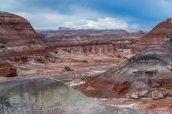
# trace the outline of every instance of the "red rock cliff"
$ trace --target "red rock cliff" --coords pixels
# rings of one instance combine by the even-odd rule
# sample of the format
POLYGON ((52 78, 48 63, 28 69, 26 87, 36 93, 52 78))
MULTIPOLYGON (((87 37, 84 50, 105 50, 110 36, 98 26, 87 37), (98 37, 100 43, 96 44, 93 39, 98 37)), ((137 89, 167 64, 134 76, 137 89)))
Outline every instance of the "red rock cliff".
POLYGON ((9 55, 12 53, 22 52, 29 51, 33 51, 43 49, 44 46, 41 44, 41 40, 40 37, 35 31, 32 27, 30 23, 25 19, 19 16, 9 13, 4 12, 0 12, 0 52, 2 52, 0 55, 0 56, 9 55))

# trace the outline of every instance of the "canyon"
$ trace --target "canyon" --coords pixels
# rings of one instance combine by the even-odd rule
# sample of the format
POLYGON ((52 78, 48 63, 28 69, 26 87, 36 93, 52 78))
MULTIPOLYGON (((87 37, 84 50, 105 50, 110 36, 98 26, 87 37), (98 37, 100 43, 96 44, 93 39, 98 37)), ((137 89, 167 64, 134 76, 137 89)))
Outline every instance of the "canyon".
POLYGON ((31 114, 35 113, 35 111, 43 111, 38 113, 42 113, 49 114, 50 109, 52 114, 111 114, 126 114, 130 113, 135 114, 157 114, 162 112, 170 114, 171 110, 172 97, 172 87, 171 83, 172 67, 172 43, 171 39, 172 27, 172 23, 171 19, 167 19, 159 24, 152 30, 148 33, 140 30, 135 31, 119 30, 76 30, 61 28, 58 30, 34 30, 30 23, 22 17, 6 12, 0 12, 0 95, 0 106, 3 108, 0 113, 7 114, 22 114, 27 112, 31 114), (3 100, 8 101, 6 105, 5 105, 3 100))

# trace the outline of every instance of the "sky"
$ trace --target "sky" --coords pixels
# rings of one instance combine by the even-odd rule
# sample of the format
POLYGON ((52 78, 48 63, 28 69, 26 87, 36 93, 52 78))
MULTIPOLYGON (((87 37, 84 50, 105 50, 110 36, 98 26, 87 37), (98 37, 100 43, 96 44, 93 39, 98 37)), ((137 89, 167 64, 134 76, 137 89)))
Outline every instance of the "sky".
POLYGON ((35 29, 58 29, 58 27, 66 27, 82 29, 138 29, 149 30, 157 24, 162 21, 168 18, 172 17, 172 0, 0 0, 0 11, 2 11, 14 13, 26 18, 32 24, 35 29))

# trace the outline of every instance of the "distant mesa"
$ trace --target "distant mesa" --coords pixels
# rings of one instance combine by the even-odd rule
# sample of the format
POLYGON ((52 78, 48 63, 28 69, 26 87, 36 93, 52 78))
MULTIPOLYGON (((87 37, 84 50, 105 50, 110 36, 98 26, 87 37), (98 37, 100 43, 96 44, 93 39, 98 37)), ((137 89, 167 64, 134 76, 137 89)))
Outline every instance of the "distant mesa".
POLYGON ((77 30, 75 28, 63 27, 59 27, 58 31, 59 30, 77 30))

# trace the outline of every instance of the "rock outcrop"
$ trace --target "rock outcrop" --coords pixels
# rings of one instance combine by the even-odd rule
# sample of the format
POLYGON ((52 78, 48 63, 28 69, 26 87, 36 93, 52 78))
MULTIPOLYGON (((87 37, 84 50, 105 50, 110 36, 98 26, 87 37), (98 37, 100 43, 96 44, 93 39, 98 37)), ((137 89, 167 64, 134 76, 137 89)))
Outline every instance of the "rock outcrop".
POLYGON ((4 12, 0 12, 0 53, 1 51, 0 57, 6 56, 10 56, 10 54, 13 54, 18 52, 33 51, 43 49, 42 41, 41 41, 40 37, 35 31, 32 27, 30 23, 25 19, 21 17, 10 13, 4 12))
POLYGON ((30 23, 25 19, 23 17, 17 16, 17 15, 5 12, 0 12, 0 76, 3 77, 13 77, 17 75, 17 68, 16 68, 11 64, 7 62, 6 63, 6 59, 8 61, 19 59, 21 59, 29 56, 33 57, 34 56, 38 56, 42 55, 46 53, 45 46, 44 46, 41 38, 32 27, 30 23))
POLYGON ((12 14, 4 12, 0 12, 0 30, 1 38, 0 36, 1 43, 8 47, 13 46, 11 47, 16 46, 22 46, 20 45, 24 46, 24 44, 32 44, 37 42, 39 38, 39 37, 32 27, 30 23, 25 19, 19 16, 12 14))
POLYGON ((140 41, 136 43, 136 47, 137 46, 139 51, 145 48, 150 45, 152 45, 156 43, 156 44, 162 40, 168 35, 172 33, 172 22, 170 17, 169 19, 167 19, 164 21, 160 23, 149 32, 144 36, 140 39, 140 41))
POLYGON ((1 60, 0 65, 0 77, 13 77, 17 76, 17 71, 16 67, 15 67, 11 64, 8 62, 4 61, 2 62, 1 60))
POLYGON ((172 33, 172 19, 170 18, 168 19, 167 19, 159 24, 154 28, 147 34, 144 36, 144 37, 148 39, 149 38, 162 38, 167 34, 168 34, 172 33))

